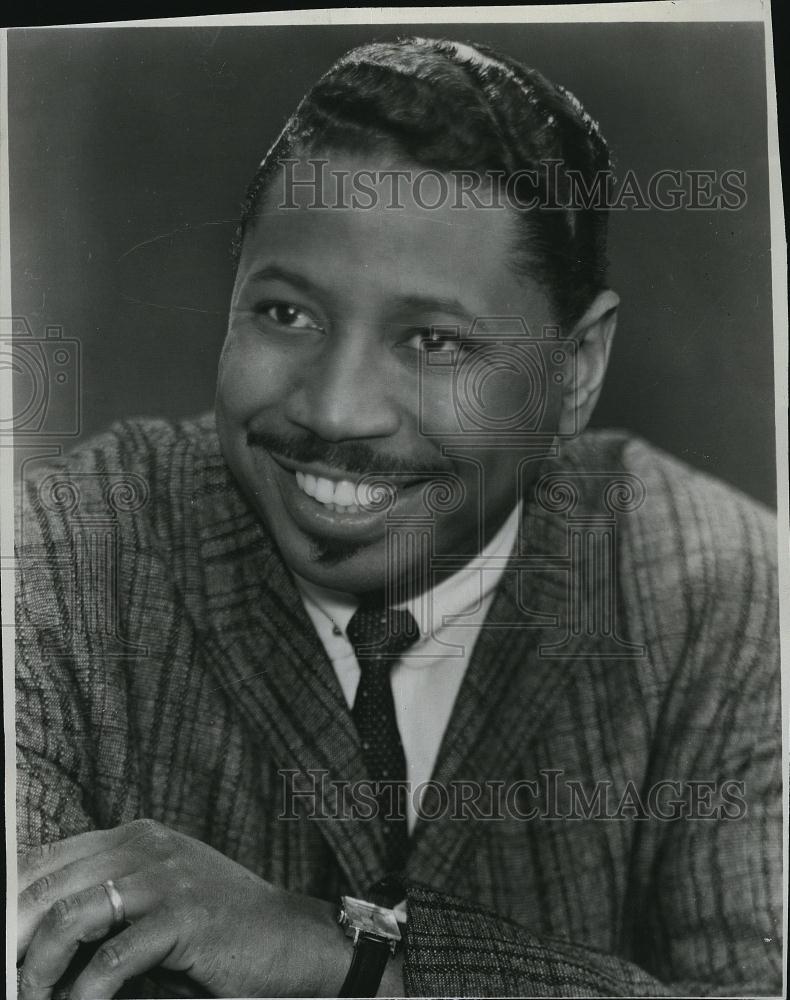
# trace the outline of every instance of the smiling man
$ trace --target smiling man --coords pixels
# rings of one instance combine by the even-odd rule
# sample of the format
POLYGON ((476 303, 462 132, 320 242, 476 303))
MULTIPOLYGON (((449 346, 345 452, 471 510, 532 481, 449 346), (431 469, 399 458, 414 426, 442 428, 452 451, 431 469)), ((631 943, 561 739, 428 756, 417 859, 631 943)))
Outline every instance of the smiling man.
POLYGON ((752 501, 622 433, 583 433, 602 388, 619 302, 605 282, 605 211, 565 205, 571 177, 590 185, 609 164, 605 140, 573 96, 511 60, 470 45, 415 39, 367 46, 347 54, 311 89, 262 163, 247 195, 237 248, 237 271, 213 414, 180 423, 126 421, 64 461, 39 470, 22 488, 17 630, 20 997, 199 994, 241 996, 770 994, 781 987, 781 807, 775 548, 769 514, 752 501))
POLYGON ((428 516, 425 486, 442 480, 457 501, 449 515, 435 519, 433 552, 471 558, 494 536, 518 502, 516 469, 557 434, 562 416, 569 427, 577 425, 579 404, 589 413, 602 381, 618 300, 611 291, 598 290, 576 324, 579 352, 567 352, 567 384, 554 382, 547 373, 536 381, 532 371, 545 363, 546 347, 568 346, 548 337, 543 345, 531 332, 559 328, 559 305, 535 277, 524 276, 517 249, 522 221, 509 212, 458 207, 453 178, 444 204, 426 209, 407 191, 396 209, 388 199, 388 175, 393 169, 418 176, 420 167, 381 151, 353 157, 342 151, 331 159, 334 175, 352 177, 366 170, 376 178, 374 203, 367 211, 337 203, 337 192, 323 191, 330 208, 312 208, 315 192, 306 179, 295 190, 294 209, 277 211, 283 186, 272 182, 249 212, 218 383, 217 422, 224 455, 240 484, 266 524, 290 568, 315 583, 354 594, 386 586, 385 523, 428 516), (501 428, 474 427, 466 450, 460 412, 466 401, 481 418, 501 422, 501 428), (538 392, 543 404, 539 422, 522 426, 513 419, 538 392), (471 379, 486 367, 475 397, 470 402, 471 379), (511 357, 500 363, 503 335, 511 357))

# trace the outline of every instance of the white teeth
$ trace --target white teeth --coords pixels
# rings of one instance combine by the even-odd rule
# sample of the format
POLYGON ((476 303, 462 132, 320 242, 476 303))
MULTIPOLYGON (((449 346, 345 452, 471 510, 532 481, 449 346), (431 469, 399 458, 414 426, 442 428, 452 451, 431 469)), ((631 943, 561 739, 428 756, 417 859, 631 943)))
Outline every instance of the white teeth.
POLYGON ((344 506, 349 506, 354 504, 355 496, 355 488, 353 484, 347 481, 343 481, 337 484, 334 494, 334 502, 339 505, 344 506))
MULTIPOLYGON (((301 490, 331 510, 342 513, 359 513, 361 507, 355 502, 357 495, 357 489, 354 483, 345 480, 337 481, 296 471, 295 476, 297 483, 301 490)), ((367 491, 363 490, 359 493, 367 496, 367 491)))
POLYGON ((316 481, 316 487, 314 497, 321 502, 327 504, 334 502, 334 498, 335 490, 333 485, 329 480, 319 477, 316 481))

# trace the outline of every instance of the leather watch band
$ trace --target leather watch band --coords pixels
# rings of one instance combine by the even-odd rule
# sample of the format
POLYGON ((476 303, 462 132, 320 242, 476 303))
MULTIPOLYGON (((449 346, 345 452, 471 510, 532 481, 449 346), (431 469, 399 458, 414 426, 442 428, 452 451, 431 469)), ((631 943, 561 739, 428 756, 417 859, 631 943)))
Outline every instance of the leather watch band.
POLYGON ((369 998, 376 997, 391 950, 389 942, 380 938, 361 933, 355 944, 351 966, 338 996, 342 998, 354 997, 361 998, 369 998))

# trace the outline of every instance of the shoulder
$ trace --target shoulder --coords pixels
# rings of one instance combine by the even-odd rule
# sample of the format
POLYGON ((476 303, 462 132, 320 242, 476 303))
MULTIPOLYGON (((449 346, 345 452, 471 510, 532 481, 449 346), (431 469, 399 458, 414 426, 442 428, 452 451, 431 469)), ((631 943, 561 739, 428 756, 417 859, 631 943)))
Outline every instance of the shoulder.
POLYGON ((776 518, 771 510, 735 487, 698 470, 638 438, 632 438, 623 444, 623 466, 644 484, 644 502, 636 514, 632 528, 642 561, 657 564, 680 560, 689 578, 696 579, 704 575, 704 570, 725 572, 731 583, 725 590, 731 590, 734 582, 740 589, 740 598, 764 596, 753 592, 755 588, 763 588, 776 577, 777 551, 776 518))
POLYGON ((213 414, 208 413, 199 417, 178 422, 147 418, 123 420, 112 425, 108 430, 89 439, 65 456, 39 461, 23 471, 16 488, 17 518, 17 542, 21 545, 53 541, 83 523, 95 524, 97 518, 113 518, 120 525, 142 520, 167 523, 199 488, 206 471, 221 461, 213 414))
POLYGON ((630 623, 642 639, 665 650, 670 659, 675 645, 688 651, 690 642, 711 651, 718 646, 723 670, 730 655, 747 647, 770 652, 772 661, 778 650, 778 584, 776 518, 771 510, 738 489, 692 467, 640 438, 621 432, 602 431, 583 436, 571 449, 580 466, 601 469, 607 465, 629 478, 638 495, 631 508, 617 518, 616 541, 620 588, 630 623))
POLYGON ((775 513, 733 486, 697 469, 640 438, 621 431, 592 431, 573 442, 567 450, 567 460, 584 472, 616 476, 623 473, 637 492, 621 525, 633 556, 656 566, 681 559, 690 565, 711 562, 730 563, 734 561, 775 567, 777 552, 775 513))
POLYGON ((213 414, 209 412, 195 418, 179 421, 151 418, 140 418, 117 421, 105 431, 91 437, 67 454, 35 463, 24 477, 26 481, 41 481, 54 472, 62 474, 64 478, 72 477, 76 483, 79 476, 109 477, 126 473, 148 474, 160 469, 178 468, 180 455, 193 460, 199 456, 208 457, 219 450, 213 414))

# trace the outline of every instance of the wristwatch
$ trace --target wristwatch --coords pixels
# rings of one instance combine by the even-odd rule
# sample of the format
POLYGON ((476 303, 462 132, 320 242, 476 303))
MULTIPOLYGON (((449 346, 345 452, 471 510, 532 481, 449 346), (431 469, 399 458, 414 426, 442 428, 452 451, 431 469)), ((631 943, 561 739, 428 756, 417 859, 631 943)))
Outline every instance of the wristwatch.
POLYGON ((343 998, 350 997, 372 998, 376 996, 389 956, 394 955, 401 940, 399 924, 395 911, 367 901, 342 895, 338 921, 354 942, 353 958, 349 971, 338 995, 343 998))

